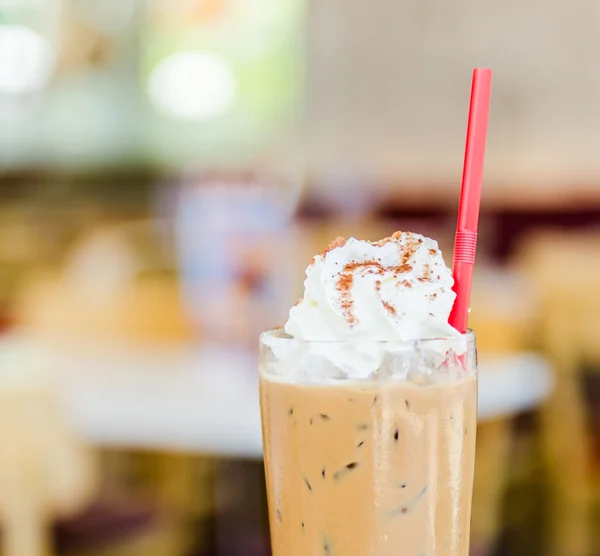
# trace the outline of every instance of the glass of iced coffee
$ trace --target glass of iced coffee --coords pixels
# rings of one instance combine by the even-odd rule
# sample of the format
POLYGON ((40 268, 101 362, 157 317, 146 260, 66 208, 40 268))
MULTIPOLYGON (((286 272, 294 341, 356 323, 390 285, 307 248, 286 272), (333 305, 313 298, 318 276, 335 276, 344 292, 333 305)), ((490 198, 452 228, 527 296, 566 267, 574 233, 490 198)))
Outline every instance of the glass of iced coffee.
POLYGON ((285 327, 261 335, 260 384, 264 447, 273 556, 467 556, 474 466, 477 400, 475 337, 471 332, 462 335, 447 323, 454 299, 453 280, 435 241, 416 234, 399 233, 378 242, 338 239, 308 266, 304 297, 291 311, 285 327))

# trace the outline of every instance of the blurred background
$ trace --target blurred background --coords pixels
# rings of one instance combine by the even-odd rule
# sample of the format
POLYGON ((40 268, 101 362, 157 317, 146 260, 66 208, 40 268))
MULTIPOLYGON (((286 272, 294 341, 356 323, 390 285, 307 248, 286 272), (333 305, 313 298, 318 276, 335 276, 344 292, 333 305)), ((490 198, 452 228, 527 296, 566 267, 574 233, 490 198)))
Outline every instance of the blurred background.
POLYGON ((300 296, 305 264, 339 234, 375 240, 405 228, 438 238, 450 265, 472 67, 493 67, 494 85, 471 325, 478 331, 481 367, 480 418, 471 551, 478 556, 600 556, 600 307, 600 102, 600 4, 592 0, 557 2, 398 0, 0 0, 0 520, 2 556, 104 555, 265 556, 269 553, 255 368, 258 331, 284 321, 288 307, 300 296))

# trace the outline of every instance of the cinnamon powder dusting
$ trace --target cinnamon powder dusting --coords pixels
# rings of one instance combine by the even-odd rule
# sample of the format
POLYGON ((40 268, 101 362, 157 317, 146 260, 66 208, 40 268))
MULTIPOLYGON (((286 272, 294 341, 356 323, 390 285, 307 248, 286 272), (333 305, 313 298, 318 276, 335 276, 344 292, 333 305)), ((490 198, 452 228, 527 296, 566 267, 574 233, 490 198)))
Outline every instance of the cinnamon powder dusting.
POLYGON ((343 237, 339 236, 331 242, 323 254, 324 255, 335 248, 342 247, 347 243, 347 240, 343 237))
MULTIPOLYGON (((331 251, 339 247, 343 247, 347 243, 347 239, 343 237, 339 236, 334 239, 322 253, 321 256, 324 257, 331 251)), ((313 257, 309 265, 314 265, 316 261, 315 257, 313 257)))
POLYGON ((432 270, 429 264, 425 264, 424 267, 424 271, 423 276, 417 279, 421 282, 430 282, 432 277, 432 270))
POLYGON ((404 247, 404 251, 402 259, 402 263, 405 264, 412 258, 419 247, 419 241, 415 240, 411 236, 411 238, 407 240, 404 247))
POLYGON ((382 304, 387 311, 391 314, 395 316, 396 314, 396 309, 386 301, 382 301, 382 304))
MULTIPOLYGON (((396 310, 392 305, 387 302, 383 300, 382 299, 382 304, 385 309, 391 314, 395 316, 397 314, 396 310)), ((382 281, 378 280, 375 283, 376 291, 379 293, 381 289, 381 282, 382 281)))
POLYGON ((354 278, 352 274, 343 272, 337 282, 336 289, 341 293, 341 305, 344 317, 350 326, 356 325, 356 318, 352 311, 353 303, 351 296, 351 290, 354 278))
POLYGON ((380 262, 374 261, 357 262, 353 262, 347 263, 344 267, 344 272, 353 272, 359 269, 364 269, 370 273, 384 274, 384 269, 380 262))
MULTIPOLYGON (((361 262, 353 261, 345 264, 336 285, 336 289, 340 294, 342 312, 345 319, 351 327, 358 323, 353 311, 353 302, 351 294, 355 272, 383 275, 387 272, 391 272, 395 274, 410 273, 413 269, 412 265, 408 263, 422 243, 422 239, 415 239, 413 235, 398 231, 388 237, 376 242, 369 242, 373 245, 381 247, 391 242, 396 242, 402 256, 400 266, 383 266, 380 259, 361 262)), ((337 237, 322 254, 324 258, 330 251, 344 246, 348 241, 342 237, 337 237)), ((396 315, 396 308, 382 300, 383 307, 392 315, 396 315)), ((412 288, 413 284, 409 280, 404 280, 400 283, 407 288, 412 288)), ((426 275, 422 278, 429 280, 431 276, 431 270, 426 267, 426 275)), ((375 284, 378 293, 381 287, 381 281, 377 280, 375 284)))
POLYGON ((404 264, 397 266, 384 266, 379 262, 373 260, 371 261, 347 263, 344 267, 344 272, 353 272, 360 269, 364 269, 371 273, 376 273, 381 275, 385 273, 385 271, 391 271, 397 274, 411 272, 413 268, 410 264, 404 264))
POLYGON ((385 245, 393 241, 397 241, 402 238, 403 232, 399 231, 394 232, 390 237, 387 237, 375 242, 369 242, 373 245, 380 246, 380 247, 385 245))

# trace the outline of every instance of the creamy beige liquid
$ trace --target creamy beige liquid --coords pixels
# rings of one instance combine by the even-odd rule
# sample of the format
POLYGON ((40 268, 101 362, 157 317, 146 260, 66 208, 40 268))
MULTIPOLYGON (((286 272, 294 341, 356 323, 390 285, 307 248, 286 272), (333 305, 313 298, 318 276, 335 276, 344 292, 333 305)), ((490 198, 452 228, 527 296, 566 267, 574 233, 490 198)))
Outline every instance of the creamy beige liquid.
POLYGON ((273 556, 468 556, 476 425, 476 380, 468 378, 445 384, 419 386, 404 382, 341 382, 336 385, 301 385, 274 381, 262 376, 261 383, 264 447, 273 552, 273 556))

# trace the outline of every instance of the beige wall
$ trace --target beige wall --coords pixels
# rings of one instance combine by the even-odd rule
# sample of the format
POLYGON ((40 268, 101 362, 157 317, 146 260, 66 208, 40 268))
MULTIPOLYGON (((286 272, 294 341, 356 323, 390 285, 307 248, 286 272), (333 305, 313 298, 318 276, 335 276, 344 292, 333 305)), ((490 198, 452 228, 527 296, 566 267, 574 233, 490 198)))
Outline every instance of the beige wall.
POLYGON ((567 180, 583 184, 600 177, 600 0, 495 0, 312 0, 308 47, 309 67, 308 124, 313 165, 351 164, 364 169, 378 168, 383 173, 444 180, 460 172, 467 111, 471 68, 477 65, 493 67, 495 73, 487 168, 488 181, 533 182, 547 186, 567 180))

